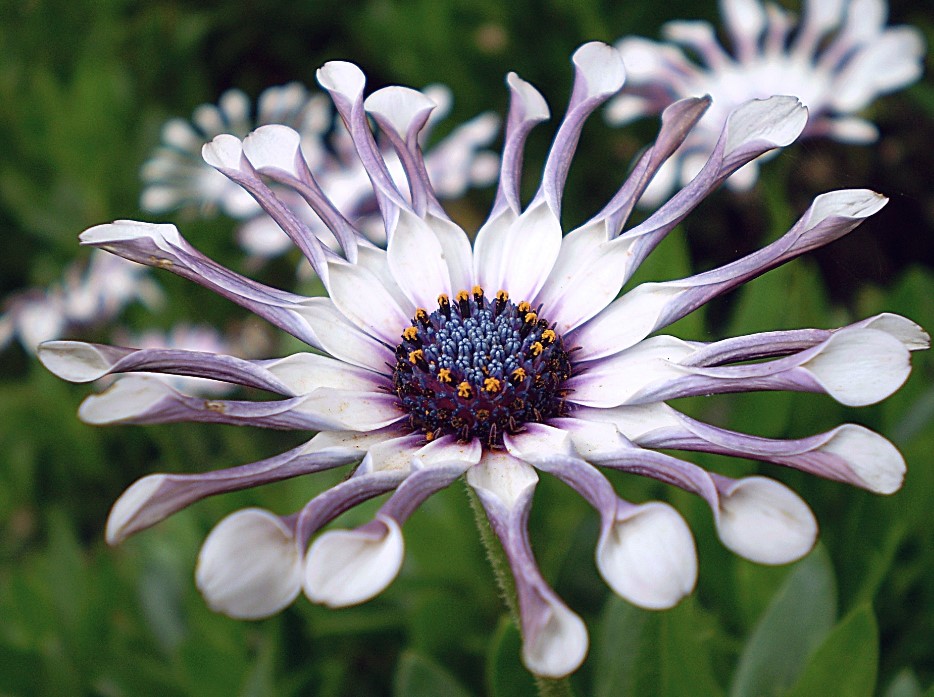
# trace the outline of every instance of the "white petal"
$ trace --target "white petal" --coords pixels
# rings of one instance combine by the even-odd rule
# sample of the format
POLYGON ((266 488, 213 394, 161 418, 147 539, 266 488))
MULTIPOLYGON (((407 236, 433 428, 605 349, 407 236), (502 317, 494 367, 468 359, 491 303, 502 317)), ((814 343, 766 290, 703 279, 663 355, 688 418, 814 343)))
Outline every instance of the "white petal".
POLYGON ((50 372, 67 381, 80 383, 93 381, 103 376, 109 371, 111 363, 100 351, 91 344, 74 341, 49 341, 38 347, 38 357, 40 361, 50 372))
POLYGON ((210 142, 205 144, 202 148, 202 157, 207 164, 219 170, 227 169, 232 170, 240 170, 241 162, 243 151, 241 140, 231 134, 222 134, 217 136, 210 142))
POLYGON ((754 475, 735 482, 726 493, 721 492, 720 509, 716 517, 717 529, 722 542, 734 552, 754 562, 765 564, 782 564, 797 560, 807 554, 814 545, 817 535, 817 522, 807 504, 795 493, 779 482, 754 475))
POLYGON ((365 77, 362 71, 353 63, 342 61, 329 61, 316 71, 316 76, 319 84, 327 90, 342 94, 352 99, 363 92, 365 84, 365 77))
POLYGON ((196 571, 196 584, 211 608, 238 619, 257 619, 270 616, 290 605, 301 590, 301 554, 290 531, 277 516, 260 509, 245 509, 232 514, 220 522, 210 533, 200 551, 196 571))
POLYGON ((412 123, 418 119, 425 118, 425 112, 434 109, 436 105, 432 99, 418 90, 400 86, 389 86, 376 91, 369 95, 364 102, 364 107, 367 112, 379 115, 385 124, 393 128, 400 138, 405 139, 412 123))
POLYGON ((633 442, 637 442, 657 429, 679 427, 681 423, 678 419, 675 411, 666 404, 657 402, 640 405, 620 406, 606 409, 583 407, 576 409, 574 413, 575 418, 580 420, 606 422, 614 425, 620 433, 633 442))
POLYGON ((106 246, 106 242, 126 241, 142 239, 149 239, 162 249, 166 244, 181 245, 181 237, 176 227, 171 224, 157 224, 127 220, 119 220, 112 223, 97 225, 86 230, 80 234, 79 239, 83 244, 106 246))
POLYGON ((925 47, 923 35, 914 27, 896 27, 887 30, 861 50, 850 60, 835 81, 831 104, 835 110, 846 113, 861 110, 871 102, 877 95, 892 91, 915 81, 922 75, 925 47))
POLYGON ((380 530, 334 530, 326 532, 317 538, 308 551, 304 573, 304 590, 307 597, 314 602, 324 604, 330 607, 344 607, 364 602, 377 595, 389 585, 399 572, 404 556, 404 548, 401 531, 395 521, 388 517, 380 517, 376 520, 384 527, 380 530))
POLYGON ((891 494, 901 488, 906 470, 905 461, 895 446, 882 436, 864 427, 853 424, 845 424, 837 429, 832 438, 819 448, 819 451, 834 454, 845 460, 853 471, 866 485, 872 491, 882 494, 891 494))
POLYGON ((308 394, 295 410, 310 414, 327 422, 329 429, 364 431, 376 430, 400 421, 406 415, 398 408, 396 396, 371 390, 355 390, 326 387, 321 387, 308 394))
POLYGON ((697 579, 697 561, 693 538, 685 520, 670 506, 656 501, 630 509, 610 528, 602 533, 597 549, 597 566, 602 576, 615 592, 633 604, 648 609, 664 609, 672 607, 692 591, 697 579))
POLYGON ((501 452, 485 452, 480 463, 467 471, 467 481, 470 486, 498 499, 508 509, 512 509, 517 501, 537 484, 538 477, 533 468, 519 460, 501 452))
POLYGON ((893 313, 882 313, 867 320, 863 325, 867 328, 875 329, 889 334, 902 342, 905 347, 912 351, 917 350, 927 350, 930 346, 930 337, 924 329, 909 319, 893 313))
POLYGON ((899 340, 887 333, 873 329, 857 328, 841 329, 831 336, 817 355, 807 361, 802 365, 834 399, 847 406, 864 406, 878 402, 894 393, 906 380, 911 370, 908 350, 899 340))
POLYGON ((78 415, 80 419, 89 424, 98 425, 113 424, 145 413, 165 398, 175 393, 166 383, 158 379, 141 377, 125 377, 116 381, 104 392, 87 397, 79 407, 78 415))
POLYGON ((723 157, 727 157, 736 150, 750 144, 763 141, 778 147, 788 145, 796 139, 806 124, 808 116, 806 109, 795 96, 775 96, 762 100, 753 100, 745 103, 732 112, 727 121, 727 137, 723 157))
POLYGON ((585 44, 576 50, 572 59, 575 65, 585 79, 589 98, 610 96, 621 89, 625 81, 625 70, 622 57, 617 49, 603 43, 594 41, 585 44))
POLYGON ((636 119, 654 113, 651 103, 646 98, 635 95, 623 94, 616 97, 609 102, 604 115, 608 123, 615 126, 623 126, 636 119))
POLYGON ((105 536, 108 544, 115 545, 124 540, 127 535, 126 530, 130 525, 139 530, 138 517, 141 511, 145 511, 152 495, 158 490, 167 476, 163 474, 154 474, 143 477, 135 482, 123 492, 112 507, 107 520, 105 536))
POLYGON ((281 125, 268 125, 258 128, 245 138, 242 145, 243 151, 247 158, 255 169, 274 168, 284 171, 297 178, 296 159, 298 155, 301 141, 301 135, 291 128, 281 125))
MULTIPOLYGON (((443 293, 452 298, 454 293, 461 288, 452 288, 450 276, 444 253, 440 241, 426 222, 411 212, 400 209, 398 222, 388 246, 388 262, 396 283, 415 307, 429 309, 436 306, 438 296, 443 293)), ((401 332, 405 325, 399 328, 401 332)))
POLYGON ((510 224, 504 224, 508 217, 504 215, 502 223, 492 221, 480 231, 475 248, 475 262, 476 276, 483 279, 484 289, 491 294, 501 289, 506 290, 515 302, 534 298, 545 282, 558 256, 563 235, 559 221, 546 202, 542 201, 528 209, 510 224))
POLYGON ((811 229, 824 220, 830 217, 835 216, 854 218, 867 218, 875 214, 887 204, 889 198, 868 189, 847 189, 830 192, 817 196, 809 209, 807 218, 806 229, 811 229))
POLYGON ((548 598, 548 609, 542 613, 546 616, 544 624, 534 637, 525 639, 523 643, 522 652, 523 662, 530 671, 539 676, 555 678, 561 678, 571 673, 580 666, 587 654, 589 643, 586 627, 579 617, 556 598, 548 598))
POLYGON ((523 120, 530 121, 540 121, 547 120, 550 116, 550 111, 544 98, 538 90, 528 82, 519 77, 516 73, 510 72, 507 76, 507 83, 513 93, 517 95, 522 101, 522 110, 523 120))
POLYGON ((409 319, 386 288, 373 273, 360 266, 340 262, 329 264, 329 290, 331 298, 342 314, 359 328, 389 346, 395 346, 400 343, 402 331, 411 323, 409 319))
POLYGON ((298 353, 263 365, 263 367, 288 386, 296 395, 307 394, 321 387, 328 387, 358 391, 374 390, 379 383, 378 377, 369 371, 360 369, 329 357, 308 353, 298 353))
POLYGON ((344 362, 378 371, 384 370, 387 362, 394 364, 394 355, 388 347, 369 335, 353 326, 335 306, 331 299, 314 297, 303 302, 303 305, 293 308, 305 320, 324 351, 344 362))

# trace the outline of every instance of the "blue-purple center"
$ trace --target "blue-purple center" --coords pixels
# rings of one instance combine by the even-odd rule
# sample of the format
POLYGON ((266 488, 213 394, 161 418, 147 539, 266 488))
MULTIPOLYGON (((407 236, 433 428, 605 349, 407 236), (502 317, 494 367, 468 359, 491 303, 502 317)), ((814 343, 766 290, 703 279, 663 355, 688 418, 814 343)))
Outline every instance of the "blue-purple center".
POLYGON ((514 303, 505 291, 499 291, 493 299, 487 298, 481 288, 475 286, 471 292, 460 291, 452 302, 445 294, 439 297, 437 311, 418 310, 395 350, 396 362, 392 375, 392 387, 409 419, 411 429, 425 433, 428 441, 446 435, 453 435, 465 442, 475 437, 492 449, 502 447, 504 434, 521 432, 525 424, 565 415, 568 409, 562 384, 571 376, 571 358, 555 328, 526 302, 514 303))

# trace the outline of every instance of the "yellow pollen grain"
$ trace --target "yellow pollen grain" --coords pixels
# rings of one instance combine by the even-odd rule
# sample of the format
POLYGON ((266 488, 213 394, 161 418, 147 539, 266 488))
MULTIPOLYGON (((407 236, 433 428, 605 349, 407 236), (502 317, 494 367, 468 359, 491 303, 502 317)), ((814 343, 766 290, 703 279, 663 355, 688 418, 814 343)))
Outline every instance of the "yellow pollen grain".
POLYGON ((448 383, 452 382, 451 371, 446 368, 441 368, 438 372, 437 377, 438 381, 444 383, 448 383))
POLYGON ((527 313, 531 311, 531 305, 526 301, 521 301, 517 307, 518 313, 523 314, 527 313))
POLYGON ((464 381, 459 383, 457 387, 457 393, 459 397, 466 398, 470 398, 472 393, 471 386, 468 382, 464 381))
POLYGON ((541 339, 546 342, 550 344, 556 340, 556 333, 551 329, 547 329, 542 332, 541 339))
POLYGON ((415 364, 420 360, 424 360, 424 352, 420 349, 412 351, 408 354, 408 359, 410 363, 415 364))
POLYGON ((527 312, 524 317, 524 322, 530 324, 536 322, 538 317, 535 312, 527 312))
POLYGON ((511 376, 519 381, 524 380, 527 376, 527 372, 521 367, 519 367, 512 371, 511 376))
POLYGON ((413 341, 418 335, 418 331, 416 327, 410 326, 404 330, 402 335, 405 340, 413 341))
POLYGON ((530 350, 534 356, 538 356, 543 352, 544 348, 540 342, 536 341, 530 345, 530 350))
POLYGON ((476 285, 472 287, 472 294, 475 296, 483 296, 484 292, 481 286, 477 285, 476 285))
POLYGON ((501 382, 497 378, 493 377, 489 377, 484 380, 483 387, 485 391, 493 393, 498 392, 501 388, 501 382))
POLYGON ((428 311, 422 308, 418 308, 415 313, 415 320, 421 322, 427 320, 428 316, 428 311))
POLYGON ((509 300, 509 295, 507 291, 501 289, 501 290, 497 291, 496 295, 496 299, 502 302, 509 300))
POLYGON ((461 301, 465 301, 469 300, 469 295, 468 291, 464 290, 459 290, 454 299, 459 302, 461 301))
POLYGON ((425 434, 425 441, 430 442, 434 440, 435 436, 434 432, 428 430, 425 434))
POLYGON ((439 306, 443 306, 449 304, 449 299, 448 295, 444 294, 440 294, 437 299, 439 306))

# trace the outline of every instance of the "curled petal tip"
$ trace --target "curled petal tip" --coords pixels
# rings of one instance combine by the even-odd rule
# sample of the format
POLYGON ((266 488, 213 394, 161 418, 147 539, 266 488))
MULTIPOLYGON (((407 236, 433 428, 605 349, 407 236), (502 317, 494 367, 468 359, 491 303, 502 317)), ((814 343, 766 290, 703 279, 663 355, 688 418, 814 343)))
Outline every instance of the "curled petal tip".
POLYGON ((88 424, 97 425, 111 424, 141 416, 157 405, 162 399, 173 394, 173 390, 163 382, 157 379, 141 377, 127 377, 119 379, 105 391, 88 397, 81 404, 78 411, 79 418, 88 424))
POLYGON ((565 677, 579 668, 586 656, 589 646, 589 639, 586 627, 580 617, 558 601, 554 600, 541 610, 542 617, 536 618, 542 622, 532 631, 527 631, 523 639, 522 658, 527 668, 535 674, 543 677, 557 679, 565 677))
POLYGON ((790 144, 799 136, 806 124, 808 116, 807 108, 795 96, 774 96, 766 99, 755 99, 745 103, 735 109, 730 115, 727 122, 727 139, 724 152, 728 154, 753 143, 765 142, 774 147, 782 147, 790 144))
POLYGON ((195 576, 197 586, 212 609, 238 619, 259 619, 273 615, 291 604, 301 590, 301 554, 291 531, 280 518, 262 509, 251 508, 237 511, 220 522, 207 537, 199 554, 195 576))
POLYGON ((79 235, 80 243, 87 245, 104 245, 112 243, 145 239, 151 239, 157 243, 162 240, 175 244, 179 244, 181 239, 176 227, 171 224, 157 224, 127 220, 119 220, 112 223, 98 225, 87 229, 79 235))
POLYGON ((306 596, 314 602, 333 607, 344 607, 361 603, 373 598, 385 589, 398 574, 405 553, 401 531, 395 520, 387 517, 379 517, 375 522, 356 530, 334 530, 326 532, 317 538, 308 551, 304 572, 304 587, 306 596))
POLYGON ((289 173, 293 176, 297 176, 296 161, 300 146, 301 138, 298 132, 291 128, 283 125, 274 124, 260 127, 245 138, 242 145, 243 152, 255 169, 260 170, 264 168, 277 168, 289 173))
POLYGON ((37 355, 42 365, 55 375, 70 382, 80 383, 93 381, 103 376, 109 371, 110 363, 93 345, 76 341, 48 341, 39 345, 37 355))
POLYGON ((622 56, 615 47, 596 41, 584 44, 576 50, 573 56, 573 62, 585 79, 590 97, 599 96, 608 96, 614 94, 622 88, 625 82, 626 73, 622 56))
POLYGON ((846 461, 852 471, 864 484, 868 490, 881 494, 890 494, 899 490, 903 483, 906 471, 906 464, 901 454, 893 444, 880 435, 864 427, 853 424, 845 424, 837 429, 831 439, 821 446, 820 451, 838 456, 846 461))
POLYGON ((215 137, 212 141, 205 143, 201 150, 204 161, 210 166, 220 170, 239 170, 241 166, 241 160, 243 149, 240 139, 230 134, 222 134, 215 137))
POLYGON ((530 83, 522 79, 514 71, 507 74, 506 81, 512 93, 520 99, 523 107, 523 119, 530 121, 544 121, 550 117, 550 111, 546 101, 539 91, 530 83))
POLYGON ((329 61, 316 71, 316 75, 318 82, 324 89, 342 94, 352 98, 363 93, 366 80, 364 73, 358 66, 353 63, 345 61, 329 61))
POLYGON ((156 474, 146 476, 138 480, 125 490, 112 507, 107 520, 106 526, 105 537, 108 544, 113 546, 120 543, 132 534, 146 527, 152 523, 145 513, 147 505, 162 485, 166 478, 165 474, 156 474))

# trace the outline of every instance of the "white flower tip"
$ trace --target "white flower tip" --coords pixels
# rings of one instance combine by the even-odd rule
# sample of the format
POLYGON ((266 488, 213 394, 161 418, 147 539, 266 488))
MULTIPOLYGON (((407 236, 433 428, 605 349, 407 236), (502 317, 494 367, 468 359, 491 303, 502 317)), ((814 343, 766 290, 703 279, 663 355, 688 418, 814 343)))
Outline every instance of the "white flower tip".
POLYGON ((585 659, 589 646, 589 639, 586 627, 581 618, 557 600, 546 601, 548 605, 538 610, 546 617, 536 618, 540 621, 533 636, 525 636, 522 649, 523 662, 530 671, 539 676, 555 679, 563 678, 578 669, 585 659))
POLYGON ((487 454, 482 462, 467 471, 466 481, 482 498, 491 497, 509 509, 513 509, 519 501, 531 495, 539 479, 534 469, 523 462, 512 457, 494 452, 487 454))
POLYGON ((831 438, 819 450, 842 458, 869 491, 881 494, 890 494, 899 490, 903 483, 906 471, 906 465, 903 457, 894 445, 882 436, 864 427, 853 424, 845 424, 837 429, 831 438))
POLYGON ((538 122, 546 120, 550 117, 550 110, 543 96, 532 84, 522 79, 514 71, 507 74, 506 81, 512 93, 521 103, 523 120, 538 122))
POLYGON ((301 554, 291 531, 278 516, 261 509, 251 508, 238 511, 223 519, 208 535, 199 553, 195 575, 197 586, 212 609, 238 619, 259 619, 273 615, 292 603, 301 590, 301 554))
POLYGON ((842 404, 849 406, 864 406, 878 402, 893 394, 906 380, 911 370, 909 350, 899 339, 883 331, 857 327, 838 330, 830 337, 816 354, 800 366, 811 374, 828 394, 842 404))
POLYGON ((394 519, 380 516, 372 524, 356 530, 334 530, 326 532, 317 538, 308 551, 304 573, 304 587, 306 596, 314 602, 336 608, 350 606, 369 600, 384 590, 394 579, 400 570, 404 555, 404 546, 401 531, 394 519))
POLYGON ((173 393, 172 389, 159 379, 140 377, 126 377, 118 380, 105 391, 88 397, 81 404, 78 411, 79 418, 86 423, 94 425, 106 425, 132 419, 147 413, 166 397, 173 393))
POLYGON ((764 143, 771 147, 781 147, 790 144, 800 135, 806 124, 808 116, 807 108, 794 96, 773 96, 766 99, 755 99, 740 105, 730 115, 727 122, 727 137, 724 153, 728 155, 738 149, 754 143, 764 143))
POLYGON ((221 134, 214 137, 212 141, 204 144, 201 151, 203 160, 210 166, 220 171, 227 170, 239 170, 241 166, 241 159, 243 152, 242 142, 235 136, 228 134, 221 134))
POLYGON ((721 492, 720 509, 716 516, 717 531, 725 546, 737 554, 757 563, 776 565, 792 562, 806 555, 816 542, 818 529, 816 520, 807 504, 795 493, 779 482, 764 477, 752 476, 737 481, 725 492, 721 492))
POLYGON ((165 474, 152 474, 138 480, 125 490, 112 507, 107 520, 105 535, 108 545, 116 545, 120 543, 132 534, 159 520, 148 517, 141 517, 140 514, 161 487, 166 478, 165 474))
POLYGON ((684 519, 669 505, 653 501, 631 509, 603 532, 599 541, 596 555, 598 570, 611 588, 624 599, 640 607, 654 610, 671 608, 692 591, 697 579, 697 560, 693 537, 684 519))
POLYGON ((893 313, 882 313, 867 320, 864 326, 884 332, 894 337, 903 343, 910 351, 930 349, 930 336, 923 328, 909 319, 893 313))
POLYGON ((110 367, 110 363, 97 348, 88 343, 76 341, 49 341, 42 344, 38 347, 37 355, 40 361, 50 372, 63 379, 72 382, 80 383, 93 381, 108 373, 110 367))
POLYGON ((80 243, 87 245, 99 245, 104 246, 111 243, 133 241, 143 239, 152 239, 157 245, 161 242, 167 242, 178 246, 181 242, 180 234, 174 225, 165 223, 158 224, 127 220, 119 220, 112 223, 98 225, 87 229, 79 235, 80 243))
POLYGON ((255 169, 274 168, 282 170, 297 178, 296 159, 299 152, 301 140, 300 134, 288 126, 273 124, 260 127, 245 138, 242 144, 242 151, 255 169))
POLYGON ((389 86, 376 91, 369 95, 364 102, 365 110, 377 117, 381 126, 392 128, 400 137, 405 138, 408 134, 413 122, 423 122, 427 119, 428 115, 436 106, 435 102, 420 91, 401 86, 389 86))
POLYGON ((839 217, 855 219, 863 219, 875 214, 887 204, 889 199, 881 194, 867 189, 848 189, 824 193, 815 198, 810 209, 809 225, 811 228, 829 217, 839 217))
POLYGON ((577 69, 586 82, 589 97, 607 97, 619 91, 624 86, 626 74, 622 56, 615 47, 596 41, 585 44, 578 48, 573 55, 573 61, 577 69))
POLYGON ((357 65, 346 61, 329 61, 316 71, 316 75, 318 82, 325 90, 343 95, 353 100, 363 93, 366 80, 364 73, 357 65))

